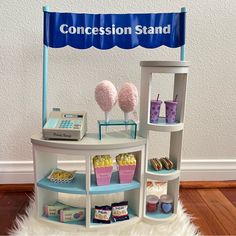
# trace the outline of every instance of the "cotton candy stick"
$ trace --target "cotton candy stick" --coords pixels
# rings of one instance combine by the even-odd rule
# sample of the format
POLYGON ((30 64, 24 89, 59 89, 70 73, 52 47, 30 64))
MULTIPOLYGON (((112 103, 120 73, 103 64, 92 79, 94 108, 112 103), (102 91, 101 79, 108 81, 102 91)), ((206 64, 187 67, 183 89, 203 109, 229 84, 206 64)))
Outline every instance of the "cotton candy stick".
POLYGON ((109 122, 109 113, 112 109, 115 104, 116 104, 117 100, 117 91, 113 83, 107 80, 103 80, 96 86, 95 91, 95 97, 96 101, 100 107, 105 113, 105 121, 108 122, 109 122))
POLYGON ((118 100, 119 106, 124 113, 124 119, 126 123, 128 120, 128 113, 134 111, 135 107, 137 106, 138 100, 138 93, 137 89, 135 85, 131 83, 125 83, 121 89, 118 95, 118 100))

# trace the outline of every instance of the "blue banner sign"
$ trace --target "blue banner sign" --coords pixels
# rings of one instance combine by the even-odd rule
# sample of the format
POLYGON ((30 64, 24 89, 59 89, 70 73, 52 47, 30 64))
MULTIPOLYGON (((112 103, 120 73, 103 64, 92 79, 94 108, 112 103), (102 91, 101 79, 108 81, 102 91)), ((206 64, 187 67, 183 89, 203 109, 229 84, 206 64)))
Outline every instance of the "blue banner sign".
POLYGON ((44 44, 49 47, 58 48, 63 47, 68 45, 75 48, 82 49, 93 47, 100 49, 109 49, 115 46, 124 49, 130 49, 139 46, 146 48, 155 48, 164 45, 173 48, 179 47, 185 44, 185 12, 178 13, 142 14, 86 14, 68 13, 44 12, 44 44))

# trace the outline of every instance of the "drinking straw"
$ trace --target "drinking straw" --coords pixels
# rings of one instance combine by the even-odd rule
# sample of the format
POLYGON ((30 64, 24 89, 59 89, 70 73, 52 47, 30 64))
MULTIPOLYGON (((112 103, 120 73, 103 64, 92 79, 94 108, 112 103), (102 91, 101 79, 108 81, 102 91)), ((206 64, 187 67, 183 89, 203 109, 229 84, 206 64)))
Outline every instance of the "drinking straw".
POLYGON ((176 94, 174 101, 175 103, 177 100, 178 94, 177 96, 176 94))
POLYGON ((158 94, 157 99, 158 102, 159 98, 160 94, 158 94))

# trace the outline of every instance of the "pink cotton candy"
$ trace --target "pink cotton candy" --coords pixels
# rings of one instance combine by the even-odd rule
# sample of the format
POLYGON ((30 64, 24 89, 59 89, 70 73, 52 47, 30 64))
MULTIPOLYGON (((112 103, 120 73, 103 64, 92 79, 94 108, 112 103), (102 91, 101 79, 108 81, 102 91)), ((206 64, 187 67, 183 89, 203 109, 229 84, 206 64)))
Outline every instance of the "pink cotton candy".
POLYGON ((135 85, 131 83, 125 83, 121 89, 118 95, 118 99, 119 105, 121 109, 124 113, 127 113, 133 111, 137 105, 138 101, 138 93, 137 89, 135 85))
POLYGON ((96 86, 95 91, 95 97, 96 101, 100 107, 104 112, 108 112, 111 111, 111 110, 116 103, 117 101, 117 91, 115 87, 111 82, 107 80, 103 80, 96 86))

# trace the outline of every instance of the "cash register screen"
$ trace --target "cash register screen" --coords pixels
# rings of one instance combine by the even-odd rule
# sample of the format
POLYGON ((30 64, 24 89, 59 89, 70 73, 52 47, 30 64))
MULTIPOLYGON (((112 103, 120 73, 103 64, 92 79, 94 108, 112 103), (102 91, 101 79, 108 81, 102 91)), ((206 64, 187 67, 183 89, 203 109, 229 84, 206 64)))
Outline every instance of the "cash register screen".
POLYGON ((67 118, 83 118, 83 115, 73 114, 65 114, 64 117, 67 118))

